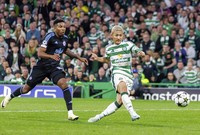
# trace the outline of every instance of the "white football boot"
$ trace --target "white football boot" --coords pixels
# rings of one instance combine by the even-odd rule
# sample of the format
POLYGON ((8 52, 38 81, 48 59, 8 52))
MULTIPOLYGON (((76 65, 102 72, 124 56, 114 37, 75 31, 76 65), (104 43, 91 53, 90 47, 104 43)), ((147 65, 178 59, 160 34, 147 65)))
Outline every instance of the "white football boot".
POLYGON ((137 114, 131 117, 132 121, 134 121, 140 119, 140 116, 137 114))
POLYGON ((10 95, 9 95, 5 96, 6 97, 2 100, 1 104, 1 108, 5 108, 11 100, 12 99, 10 95))
POLYGON ((101 119, 99 115, 94 116, 96 117, 91 117, 88 121, 89 123, 90 121, 90 123, 99 121, 101 119))
POLYGON ((77 116, 73 114, 69 114, 68 116, 68 120, 74 121, 79 119, 79 116, 77 116))

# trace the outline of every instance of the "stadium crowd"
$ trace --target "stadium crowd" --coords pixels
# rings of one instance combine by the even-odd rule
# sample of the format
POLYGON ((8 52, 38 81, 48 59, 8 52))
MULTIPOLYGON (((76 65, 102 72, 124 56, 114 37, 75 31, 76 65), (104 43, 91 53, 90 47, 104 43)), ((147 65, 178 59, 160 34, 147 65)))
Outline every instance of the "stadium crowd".
MULTIPOLYGON (((145 57, 141 59, 133 55, 132 61, 133 73, 142 84, 149 83, 183 83, 198 84, 200 81, 200 2, 196 0, 111 0, 113 1, 105 0, 19 0, 0 0, 0 81, 9 81, 19 83, 23 83, 28 76, 32 68, 36 64, 37 58, 37 49, 45 35, 53 29, 53 21, 57 18, 63 18, 66 22, 66 34, 69 40, 68 45, 73 52, 81 56, 89 59, 92 52, 100 56, 105 55, 105 46, 111 44, 109 32, 114 25, 121 25, 124 29, 125 36, 124 40, 133 42, 146 53, 145 57)), ((68 81, 95 82, 108 82, 111 77, 109 66, 107 63, 101 63, 94 61, 89 61, 89 66, 83 65, 80 61, 72 59, 64 54, 60 63, 65 70, 68 81)), ((47 77, 44 81, 49 81, 47 77)))

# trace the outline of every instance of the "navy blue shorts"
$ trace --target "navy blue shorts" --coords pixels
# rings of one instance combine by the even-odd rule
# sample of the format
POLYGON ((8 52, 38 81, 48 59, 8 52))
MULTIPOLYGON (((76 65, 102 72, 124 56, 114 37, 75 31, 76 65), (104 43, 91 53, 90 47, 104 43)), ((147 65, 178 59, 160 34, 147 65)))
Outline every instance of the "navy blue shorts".
POLYGON ((50 67, 46 67, 34 66, 27 80, 27 84, 32 88, 33 88, 38 84, 42 83, 42 82, 46 77, 50 79, 54 84, 58 84, 56 83, 60 80, 58 79, 65 78, 65 73, 63 69, 64 68, 58 67, 60 66, 55 67, 54 65, 54 67, 48 66, 50 67))

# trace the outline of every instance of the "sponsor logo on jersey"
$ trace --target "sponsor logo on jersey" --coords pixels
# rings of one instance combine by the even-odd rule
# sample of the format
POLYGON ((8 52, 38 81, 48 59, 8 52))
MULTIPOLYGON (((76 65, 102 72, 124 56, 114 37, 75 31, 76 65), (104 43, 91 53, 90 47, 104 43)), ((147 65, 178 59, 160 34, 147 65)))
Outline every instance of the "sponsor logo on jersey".
POLYGON ((118 58, 122 58, 123 56, 123 54, 118 54, 118 56, 117 54, 118 58))
POLYGON ((63 46, 66 46, 66 42, 64 40, 63 42, 63 46))
POLYGON ((60 48, 55 50, 55 54, 61 54, 63 51, 64 50, 60 48))

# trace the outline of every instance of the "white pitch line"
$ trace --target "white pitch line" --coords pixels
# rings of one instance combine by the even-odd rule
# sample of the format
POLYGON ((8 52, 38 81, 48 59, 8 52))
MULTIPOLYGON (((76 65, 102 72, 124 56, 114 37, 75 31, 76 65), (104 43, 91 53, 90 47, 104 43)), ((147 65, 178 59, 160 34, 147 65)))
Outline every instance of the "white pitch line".
MULTIPOLYGON (((67 112, 67 110, 3 110, 1 111, 0 112, 1 113, 31 113, 40 112, 38 113, 43 112, 67 112)), ((137 111, 200 111, 200 109, 187 109, 184 108, 180 109, 134 109, 137 111)), ((103 110, 75 110, 73 111, 82 112, 100 112, 103 110)), ((127 111, 124 109, 120 109, 122 110, 117 110, 120 111, 127 111)))

